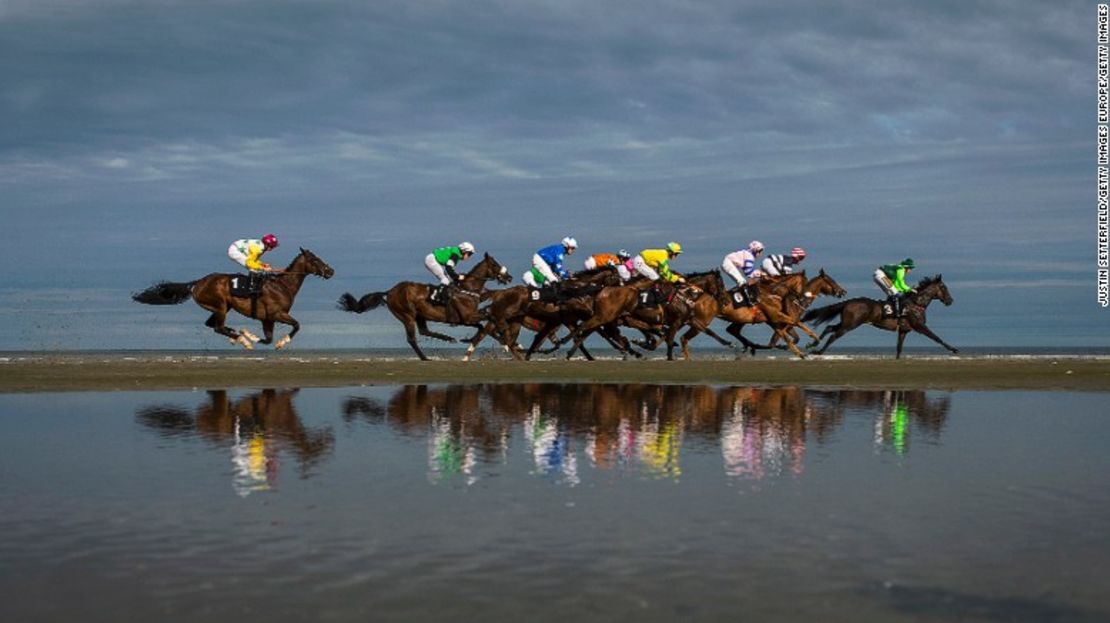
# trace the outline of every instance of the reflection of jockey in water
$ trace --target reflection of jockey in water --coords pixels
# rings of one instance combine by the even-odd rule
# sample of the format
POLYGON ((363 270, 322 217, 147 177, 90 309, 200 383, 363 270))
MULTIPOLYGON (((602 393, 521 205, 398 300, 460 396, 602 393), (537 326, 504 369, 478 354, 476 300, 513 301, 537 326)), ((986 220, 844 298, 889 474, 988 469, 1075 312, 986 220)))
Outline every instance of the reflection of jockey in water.
POLYGON ((461 440, 460 436, 453 434, 450 419, 445 417, 441 417, 437 409, 433 408, 431 425, 432 433, 429 439, 429 480, 434 483, 439 481, 446 476, 460 473, 467 475, 467 485, 473 484, 478 480, 473 472, 477 461, 474 448, 461 440))
POLYGON ((803 473, 806 448, 804 431, 800 430, 791 435, 791 429, 777 427, 774 421, 758 411, 758 406, 765 396, 771 399, 778 389, 763 390, 750 389, 745 397, 736 397, 731 414, 724 419, 721 430, 721 445, 726 475, 760 480, 767 476, 778 476, 788 465, 791 472, 797 475, 803 473))
POLYGON ((894 392, 886 391, 883 398, 883 409, 875 423, 874 432, 874 442, 877 448, 882 448, 888 441, 897 455, 904 455, 908 448, 908 427, 910 414, 908 405, 903 392, 894 392))
POLYGON ((233 487, 238 495, 244 497, 253 492, 269 490, 276 484, 278 469, 278 457, 276 451, 268 447, 268 439, 262 431, 256 430, 241 436, 239 417, 236 417, 234 436, 234 443, 232 447, 232 461, 235 466, 235 474, 233 480, 233 487))
POLYGON ((572 486, 579 484, 580 480, 577 470, 577 459, 569 444, 568 432, 560 430, 557 418, 545 416, 539 404, 534 404, 524 423, 525 434, 532 447, 533 460, 539 472, 544 475, 563 474, 563 482, 572 486))

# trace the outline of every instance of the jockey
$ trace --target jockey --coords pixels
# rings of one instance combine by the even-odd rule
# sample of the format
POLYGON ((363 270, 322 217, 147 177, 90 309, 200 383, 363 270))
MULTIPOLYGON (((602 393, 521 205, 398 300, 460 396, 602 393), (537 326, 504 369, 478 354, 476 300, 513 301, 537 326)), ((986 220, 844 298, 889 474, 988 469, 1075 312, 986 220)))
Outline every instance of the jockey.
POLYGON ((456 272, 455 267, 458 262, 469 259, 474 253, 474 246, 468 242, 462 242, 455 246, 439 247, 425 257, 425 266, 436 278, 440 285, 445 287, 438 288, 433 297, 439 302, 443 302, 442 298, 447 290, 445 286, 451 286, 464 278, 456 272))
POLYGON ((537 288, 546 286, 549 282, 553 284, 561 280, 570 278, 570 274, 563 265, 565 255, 572 254, 578 245, 574 238, 567 236, 560 243, 539 249, 533 256, 533 269, 522 278, 527 284, 537 288))
POLYGON ((609 266, 617 266, 621 264, 627 259, 629 259, 627 252, 622 249, 618 254, 602 253, 596 253, 586 258, 584 262, 584 268, 587 270, 593 270, 600 267, 609 266))
POLYGON ((722 263, 723 270, 736 282, 738 287, 744 292, 749 301, 754 300, 754 292, 748 284, 748 280, 757 281, 762 277, 761 271, 757 269, 756 260, 765 247, 759 240, 752 240, 747 248, 736 251, 726 256, 722 263))
POLYGON ((268 251, 279 246, 278 239, 273 233, 264 235, 261 239, 241 239, 234 242, 228 247, 228 255, 231 260, 247 269, 249 277, 249 289, 253 292, 257 292, 260 284, 258 277, 263 273, 273 273, 282 271, 273 268, 270 264, 261 261, 261 256, 268 251))
POLYGON ((609 266, 615 267, 622 281, 627 281, 631 276, 631 255, 625 250, 621 248, 616 255, 607 253, 599 253, 592 255, 585 260, 584 264, 585 270, 593 270, 600 267, 609 266))
POLYGON ((664 249, 645 249, 633 259, 633 266, 638 273, 653 281, 663 280, 672 283, 685 281, 681 276, 671 271, 669 261, 675 258, 682 253, 682 246, 676 242, 669 242, 664 249))
POLYGON ((901 263, 881 266, 873 273, 874 280, 887 296, 892 308, 895 317, 901 316, 902 300, 904 295, 914 290, 905 281, 905 275, 916 267, 912 258, 906 258, 901 263))
POLYGON ((766 257, 761 264, 763 275, 777 277, 794 273, 794 267, 802 262, 806 256, 805 250, 800 247, 794 247, 789 256, 778 254, 773 254, 766 257))

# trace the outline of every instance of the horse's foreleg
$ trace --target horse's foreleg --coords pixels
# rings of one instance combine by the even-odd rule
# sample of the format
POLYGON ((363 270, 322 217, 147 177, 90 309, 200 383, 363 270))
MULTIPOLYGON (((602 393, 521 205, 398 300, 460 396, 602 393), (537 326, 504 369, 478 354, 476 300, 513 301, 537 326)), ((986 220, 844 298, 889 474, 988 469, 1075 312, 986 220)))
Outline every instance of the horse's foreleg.
POLYGON ((735 337, 740 341, 745 352, 750 351, 754 357, 757 349, 767 349, 771 347, 754 343, 741 334, 744 325, 736 322, 731 322, 726 328, 727 332, 735 337))
POLYGON ((300 326, 298 321, 291 316, 286 312, 282 312, 274 317, 272 320, 264 321, 263 325, 266 332, 267 338, 272 338, 274 321, 290 325, 292 329, 290 333, 280 339, 274 346, 277 349, 281 349, 288 345, 299 330, 300 326), (268 330, 267 323, 269 324, 268 330))
POLYGON ((947 349, 954 354, 958 353, 959 351, 944 341, 927 327, 924 322, 919 322, 915 320, 910 320, 909 324, 912 329, 926 336, 947 349))
POLYGON ((271 320, 262 321, 264 337, 259 339, 246 329, 241 329, 240 332, 253 341, 263 344, 271 344, 273 340, 273 335, 275 326, 275 322, 271 320))
POLYGON ((494 330, 494 322, 491 320, 486 323, 472 338, 463 358, 464 361, 469 361, 472 355, 481 341, 488 335, 490 335, 494 330))
POLYGON ((798 348, 795 341, 790 339, 790 337, 787 333, 787 326, 778 325, 773 327, 775 334, 781 337, 784 341, 789 349, 797 356, 802 359, 806 357, 805 353, 798 348))
POLYGON ((900 359, 901 354, 903 349, 903 344, 908 331, 906 330, 899 329, 897 333, 896 359, 900 359))

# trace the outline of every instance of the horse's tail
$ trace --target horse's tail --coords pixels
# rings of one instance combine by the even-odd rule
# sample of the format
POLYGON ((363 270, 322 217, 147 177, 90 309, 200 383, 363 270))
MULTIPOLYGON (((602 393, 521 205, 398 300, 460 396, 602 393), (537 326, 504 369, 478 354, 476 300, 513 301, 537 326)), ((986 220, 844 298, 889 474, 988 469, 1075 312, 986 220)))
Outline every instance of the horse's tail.
POLYGON ((376 292, 374 293, 369 293, 358 299, 349 293, 344 293, 340 298, 338 302, 337 307, 342 310, 354 313, 362 313, 369 310, 375 309, 386 301, 387 292, 376 292))
POLYGON ((192 287, 197 282, 178 283, 163 281, 141 292, 132 294, 132 299, 137 302, 150 305, 174 305, 182 303, 192 297, 192 287))
POLYGON ((821 325, 830 321, 840 313, 848 302, 840 302, 827 306, 807 311, 801 319, 805 322, 810 322, 817 325, 821 325))

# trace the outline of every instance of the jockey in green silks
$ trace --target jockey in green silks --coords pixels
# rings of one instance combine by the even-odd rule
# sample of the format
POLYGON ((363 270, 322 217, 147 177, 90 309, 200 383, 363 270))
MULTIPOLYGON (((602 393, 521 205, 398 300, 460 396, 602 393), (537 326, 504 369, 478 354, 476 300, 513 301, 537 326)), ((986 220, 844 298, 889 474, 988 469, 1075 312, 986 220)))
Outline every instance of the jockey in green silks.
POLYGON ((905 282, 905 275, 916 267, 912 258, 907 258, 897 264, 882 265, 874 272, 874 280, 887 296, 892 306, 895 318, 901 316, 902 308, 902 302, 904 295, 910 293, 914 289, 905 282))

